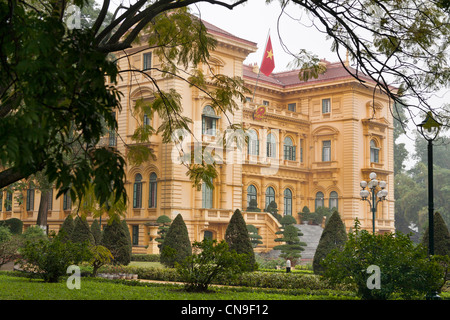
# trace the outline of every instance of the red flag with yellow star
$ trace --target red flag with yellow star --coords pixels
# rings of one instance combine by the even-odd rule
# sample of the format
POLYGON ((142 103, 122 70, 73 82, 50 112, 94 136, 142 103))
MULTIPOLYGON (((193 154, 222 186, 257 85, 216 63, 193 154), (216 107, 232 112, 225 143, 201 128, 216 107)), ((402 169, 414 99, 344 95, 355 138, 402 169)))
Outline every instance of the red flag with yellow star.
POLYGON ((274 69, 275 67, 273 52, 270 36, 269 35, 268 39, 264 53, 260 69, 261 72, 267 76, 269 76, 274 69))

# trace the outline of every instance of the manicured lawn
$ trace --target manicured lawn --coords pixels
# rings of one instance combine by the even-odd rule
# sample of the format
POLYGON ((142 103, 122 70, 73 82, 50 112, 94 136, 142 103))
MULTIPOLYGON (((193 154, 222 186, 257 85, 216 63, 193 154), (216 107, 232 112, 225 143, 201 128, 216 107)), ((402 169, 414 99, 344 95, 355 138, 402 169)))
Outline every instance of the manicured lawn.
POLYGON ((313 300, 356 299, 350 295, 337 296, 326 292, 312 295, 300 290, 259 289, 245 288, 213 287, 209 293, 189 293, 184 291, 182 285, 146 283, 133 283, 122 281, 105 280, 97 278, 81 278, 81 289, 67 289, 65 278, 58 283, 45 283, 41 280, 15 276, 11 273, 1 272, 0 277, 0 300, 294 300, 313 300))
POLYGON ((142 267, 149 267, 160 268, 164 268, 164 266, 159 262, 153 262, 135 261, 131 261, 129 265, 129 266, 142 267))

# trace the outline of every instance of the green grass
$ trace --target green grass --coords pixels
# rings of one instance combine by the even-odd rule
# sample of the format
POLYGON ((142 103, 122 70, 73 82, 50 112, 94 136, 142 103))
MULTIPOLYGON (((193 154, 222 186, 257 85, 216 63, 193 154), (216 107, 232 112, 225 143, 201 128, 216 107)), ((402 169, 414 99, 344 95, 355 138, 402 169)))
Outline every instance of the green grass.
POLYGON ((153 262, 135 261, 131 261, 129 265, 130 266, 146 268, 149 267, 160 268, 164 268, 164 266, 159 262, 153 262))
POLYGON ((247 288, 213 287, 206 293, 191 293, 184 291, 182 285, 149 283, 133 281, 123 281, 107 280, 96 278, 81 278, 81 289, 67 289, 65 278, 58 283, 46 283, 41 280, 22 277, 16 275, 12 272, 1 272, 0 277, 0 300, 323 300, 346 299, 356 299, 353 295, 346 293, 336 295, 336 292, 330 292, 326 291, 309 294, 303 290, 259 289, 247 288))

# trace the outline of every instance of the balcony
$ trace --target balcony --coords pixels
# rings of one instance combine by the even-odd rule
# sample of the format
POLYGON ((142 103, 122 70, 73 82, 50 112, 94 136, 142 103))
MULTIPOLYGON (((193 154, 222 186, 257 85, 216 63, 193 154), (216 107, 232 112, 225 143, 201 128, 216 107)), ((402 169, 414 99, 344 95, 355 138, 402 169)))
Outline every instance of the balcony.
MULTIPOLYGON (((200 220, 204 220, 213 223, 221 223, 228 224, 234 212, 233 210, 225 209, 216 209, 197 209, 194 217, 200 220)), ((243 217, 247 224, 265 224, 273 230, 278 230, 279 224, 277 220, 270 214, 265 212, 249 212, 241 211, 243 217)))

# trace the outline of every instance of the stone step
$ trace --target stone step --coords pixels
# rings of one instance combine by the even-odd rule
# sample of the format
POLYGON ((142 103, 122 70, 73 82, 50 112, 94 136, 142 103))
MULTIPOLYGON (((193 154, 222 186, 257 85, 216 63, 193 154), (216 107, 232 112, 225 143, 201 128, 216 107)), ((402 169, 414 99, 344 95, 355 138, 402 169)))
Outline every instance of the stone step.
POLYGON ((322 227, 318 225, 297 224, 296 226, 304 235, 300 237, 300 241, 305 242, 307 245, 302 253, 302 260, 312 260, 313 258, 321 236, 323 231, 322 227))

